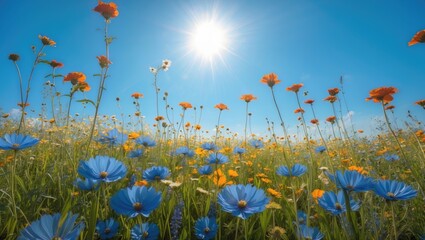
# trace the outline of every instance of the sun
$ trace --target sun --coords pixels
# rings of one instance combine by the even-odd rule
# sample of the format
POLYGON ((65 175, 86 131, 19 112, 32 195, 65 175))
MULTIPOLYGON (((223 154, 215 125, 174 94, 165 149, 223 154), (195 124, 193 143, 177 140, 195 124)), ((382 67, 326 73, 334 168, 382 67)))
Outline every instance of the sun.
POLYGON ((220 56, 226 48, 227 42, 226 31, 220 25, 213 21, 205 21, 195 25, 194 31, 191 34, 191 50, 197 53, 204 58, 211 59, 216 56, 220 56))

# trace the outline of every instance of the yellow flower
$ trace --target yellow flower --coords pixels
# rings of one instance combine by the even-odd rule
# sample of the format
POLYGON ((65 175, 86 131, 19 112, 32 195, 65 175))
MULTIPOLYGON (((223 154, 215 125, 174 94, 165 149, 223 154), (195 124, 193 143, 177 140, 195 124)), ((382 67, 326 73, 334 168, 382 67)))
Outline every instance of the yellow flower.
POLYGON ((351 165, 348 169, 352 171, 356 171, 363 175, 368 173, 369 172, 365 171, 363 167, 352 166, 351 165))
POLYGON ((261 178, 261 181, 268 184, 272 182, 269 178, 261 178))
POLYGON ((140 180, 135 182, 134 186, 141 186, 139 187, 143 186, 147 186, 148 184, 149 183, 145 180, 140 180))
POLYGON ((318 189, 314 189, 311 194, 313 198, 316 202, 317 204, 318 199, 322 197, 325 192, 324 190, 318 189))
POLYGON ((237 172, 235 170, 229 169, 228 172, 229 176, 233 178, 235 178, 239 176, 237 172))
POLYGON ((135 132, 132 132, 128 135, 129 139, 135 139, 139 137, 141 135, 135 132))
POLYGON ((268 187, 267 192, 274 197, 278 198, 282 198, 282 194, 279 192, 271 188, 269 188, 268 187))

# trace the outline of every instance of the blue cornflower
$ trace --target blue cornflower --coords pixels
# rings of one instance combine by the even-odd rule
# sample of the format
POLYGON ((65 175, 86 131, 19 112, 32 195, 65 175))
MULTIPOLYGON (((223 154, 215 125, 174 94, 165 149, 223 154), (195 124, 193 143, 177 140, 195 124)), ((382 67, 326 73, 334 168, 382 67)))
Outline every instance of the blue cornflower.
POLYGON ((105 182, 114 182, 121 179, 126 175, 127 169, 125 165, 120 161, 119 161, 114 158, 107 156, 96 156, 95 158, 91 158, 87 161, 80 161, 78 169, 78 173, 85 177, 85 178, 89 178, 93 180, 97 180, 105 182))
MULTIPOLYGON (((339 191, 337 196, 334 192, 330 191, 328 191, 324 193, 322 197, 318 199, 318 202, 321 207, 326 210, 330 212, 334 215, 338 215, 347 211, 346 206, 345 200, 344 193, 343 191, 339 191)), ((349 200, 352 212, 353 211, 357 211, 360 207, 360 203, 355 201, 352 199, 349 200)))
POLYGON ((319 230, 317 227, 309 227, 303 224, 299 226, 300 232, 300 237, 303 239, 320 240, 324 238, 324 236, 319 230))
POLYGON ((153 167, 146 169, 143 173, 143 179, 147 180, 149 182, 157 180, 157 181, 166 179, 167 178, 170 176, 170 171, 167 167, 159 166, 153 166, 153 167))
POLYGON ((107 134, 101 136, 98 140, 100 143, 105 144, 112 146, 122 145, 127 141, 128 137, 126 134, 120 132, 115 128, 107 132, 107 134))
POLYGON ((53 215, 43 215, 40 219, 35 221, 31 223, 31 225, 21 230, 18 240, 23 240, 46 239, 55 239, 76 240, 79 236, 81 231, 83 230, 85 226, 82 222, 75 225, 75 222, 79 214, 68 213, 64 220, 60 222, 61 214, 57 213, 53 215))
POLYGON ((417 190, 413 189, 411 186, 407 185, 402 182, 400 182, 393 180, 378 180, 374 185, 374 192, 378 195, 388 200, 408 200, 413 198, 417 196, 417 190))
POLYGON ((201 145, 201 149, 202 148, 205 150, 215 151, 219 149, 218 148, 213 142, 206 142, 208 143, 204 143, 201 145))
POLYGON ((326 151, 326 147, 324 146, 318 146, 317 148, 316 146, 315 152, 318 153, 324 153, 322 152, 326 151))
POLYGON ((145 147, 152 147, 156 146, 156 143, 151 137, 147 136, 142 136, 138 138, 135 141, 136 143, 144 146, 145 147))
POLYGON ((344 171, 344 173, 340 173, 342 172, 338 170, 337 169, 335 178, 337 183, 337 187, 343 189, 347 191, 362 192, 371 190, 373 188, 373 184, 372 179, 361 174, 357 171, 344 171))
POLYGON ((119 226, 119 223, 112 218, 108 219, 110 220, 100 221, 98 221, 96 225, 96 231, 98 232, 100 239, 108 239, 112 238, 117 234, 119 226))
POLYGON ((198 168, 198 173, 201 175, 210 175, 213 171, 212 167, 209 165, 204 165, 206 166, 202 166, 198 168))
POLYGON ((390 162, 399 160, 400 158, 398 155, 394 154, 388 154, 388 153, 384 155, 384 159, 387 161, 391 161, 390 162))
POLYGON ((291 170, 289 170, 289 168, 285 166, 281 166, 277 169, 276 173, 281 176, 292 177, 290 176, 298 177, 302 175, 307 171, 307 167, 303 165, 299 164, 296 164, 292 166, 291 170))
POLYGON ((159 236, 159 229, 157 225, 153 223, 144 223, 140 225, 138 224, 136 224, 131 230, 131 239, 134 240, 157 240, 159 236))
POLYGON ((299 224, 306 224, 307 220, 307 215, 304 211, 300 210, 297 210, 297 215, 299 224))
POLYGON ((228 212, 235 216, 246 219, 250 216, 255 213, 261 212, 265 210, 265 206, 269 203, 270 199, 266 197, 264 191, 255 187, 251 185, 240 185, 233 185, 227 186, 219 193, 218 198, 218 202, 221 206, 223 211, 228 212))
POLYGON ((189 158, 193 157, 195 153, 193 152, 195 151, 191 150, 187 147, 183 146, 184 147, 178 147, 180 148, 176 149, 175 154, 178 155, 182 155, 186 157, 190 157, 189 158))
POLYGON ((74 186, 78 187, 81 190, 89 191, 93 190, 97 190, 100 186, 100 185, 98 180, 94 180, 89 178, 87 178, 84 180, 77 178, 75 182, 74 181, 74 186))
POLYGON ((233 151, 234 154, 238 154, 241 155, 245 153, 246 151, 246 149, 244 148, 239 147, 235 147, 233 151))
POLYGON ((137 176, 134 174, 132 174, 132 176, 130 178, 128 185, 129 188, 132 188, 135 184, 137 180, 137 176))
POLYGON ((140 187, 136 185, 135 187, 122 189, 112 196, 110 201, 110 205, 117 213, 128 216, 132 218, 140 214, 146 217, 148 217, 152 211, 156 209, 159 205, 161 200, 161 192, 156 192, 153 187, 148 188, 144 186, 140 187))
POLYGON ((143 149, 136 149, 134 150, 129 152, 128 157, 131 158, 137 158, 143 155, 143 151, 144 153, 143 149))
POLYGON ((214 218, 203 217, 198 219, 195 223, 195 236, 199 239, 204 239, 208 240, 210 239, 214 239, 217 231, 217 228, 216 219, 214 218))
POLYGON ((207 157, 206 161, 210 164, 223 164, 228 162, 229 160, 227 156, 220 153, 212 153, 207 157))
POLYGON ((264 147, 264 143, 262 141, 254 139, 251 139, 249 142, 249 144, 253 147, 257 149, 262 148, 264 147))
POLYGON ((171 238, 172 240, 176 240, 179 239, 179 233, 182 223, 183 213, 184 203, 181 199, 175 207, 171 218, 170 225, 171 238))
POLYGON ((14 134, 5 134, 3 138, 0 138, 0 149, 7 150, 15 150, 15 151, 24 149, 33 146, 39 142, 39 140, 27 135, 18 134, 12 133, 14 134))

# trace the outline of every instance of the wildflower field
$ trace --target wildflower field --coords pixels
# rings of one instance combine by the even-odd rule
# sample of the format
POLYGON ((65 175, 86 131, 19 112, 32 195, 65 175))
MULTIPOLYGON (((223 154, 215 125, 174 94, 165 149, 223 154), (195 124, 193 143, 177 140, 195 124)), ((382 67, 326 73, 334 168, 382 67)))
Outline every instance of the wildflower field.
MULTIPOLYGON (((173 102, 168 99, 173 93, 160 78, 166 74, 172 75, 172 68, 177 61, 164 60, 150 69, 152 88, 142 90, 153 93, 153 98, 145 102, 141 90, 131 93, 132 111, 130 120, 125 121, 122 112, 112 116, 101 115, 105 91, 115 91, 108 88, 108 83, 118 76, 109 75, 114 53, 112 46, 118 43, 109 28, 120 15, 117 4, 99 1, 91 10, 103 27, 100 40, 104 53, 96 57, 99 73, 89 76, 82 72, 63 72, 64 63, 51 59, 49 55, 56 43, 55 39, 41 35, 33 47, 34 59, 29 69, 20 69, 21 54, 9 53, 10 66, 1 66, 15 69, 20 92, 13 101, 17 102, 19 110, 16 116, 3 111, 0 126, 0 239, 274 239, 425 239, 425 129, 422 120, 414 116, 424 116, 425 99, 409 99, 412 108, 401 122, 403 126, 397 124, 393 102, 403 89, 403 85, 364 89, 364 108, 374 108, 383 121, 373 122, 380 134, 368 134, 362 127, 353 125, 345 96, 350 90, 345 88, 342 76, 319 100, 310 98, 303 83, 291 84, 273 72, 265 72, 255 81, 256 87, 267 89, 268 96, 258 99, 255 92, 233 96, 239 102, 233 107, 243 109, 244 114, 238 117, 242 130, 236 133, 226 123, 226 116, 234 109, 218 100, 216 105, 206 106, 193 102, 173 102), (251 105, 260 102, 274 110, 264 122, 265 135, 256 134, 251 131, 251 105), (42 93, 32 91, 31 87, 35 84, 33 77, 40 65, 49 66, 42 93), (284 92, 286 97, 296 100, 292 117, 282 114, 282 102, 287 100, 278 98, 276 92, 284 92), (36 96, 43 99, 42 112, 31 112, 30 97, 36 96), (214 126, 210 130, 202 124, 202 113, 214 113, 214 126), (315 107, 319 101, 326 104, 328 118, 320 118, 315 107), (297 118, 297 135, 288 129, 287 118, 297 118), (88 115, 82 119, 72 110, 82 103, 88 115), (145 104, 150 104, 154 114, 144 114, 145 104), (66 85, 69 92, 58 91, 57 85, 66 85), (94 91, 96 97, 92 99, 85 94, 94 91)), ((425 29, 405 41, 411 48, 425 44, 425 29)), ((116 98, 117 106, 123 100, 116 98)))

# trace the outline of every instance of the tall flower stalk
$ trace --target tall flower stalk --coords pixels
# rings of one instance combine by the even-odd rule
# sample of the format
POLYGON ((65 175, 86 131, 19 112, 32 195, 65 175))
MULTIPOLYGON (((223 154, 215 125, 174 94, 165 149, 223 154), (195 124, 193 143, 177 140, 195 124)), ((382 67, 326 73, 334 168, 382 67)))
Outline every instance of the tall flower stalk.
POLYGON ((244 147, 246 147, 247 143, 247 133, 248 119, 249 115, 248 108, 249 103, 253 100, 255 100, 257 99, 254 95, 250 94, 245 94, 241 96, 240 99, 245 101, 246 103, 246 116, 245 120, 244 135, 244 147))

